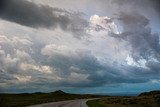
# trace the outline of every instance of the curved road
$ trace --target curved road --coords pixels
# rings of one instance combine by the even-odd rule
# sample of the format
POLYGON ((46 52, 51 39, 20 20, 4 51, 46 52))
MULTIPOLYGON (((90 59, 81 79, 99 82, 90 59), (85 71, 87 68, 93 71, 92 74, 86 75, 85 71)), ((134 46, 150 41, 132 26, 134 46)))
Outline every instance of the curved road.
POLYGON ((86 103, 88 100, 92 100, 90 99, 77 99, 79 100, 75 100, 63 101, 55 102, 42 104, 30 106, 28 107, 88 107, 86 103))

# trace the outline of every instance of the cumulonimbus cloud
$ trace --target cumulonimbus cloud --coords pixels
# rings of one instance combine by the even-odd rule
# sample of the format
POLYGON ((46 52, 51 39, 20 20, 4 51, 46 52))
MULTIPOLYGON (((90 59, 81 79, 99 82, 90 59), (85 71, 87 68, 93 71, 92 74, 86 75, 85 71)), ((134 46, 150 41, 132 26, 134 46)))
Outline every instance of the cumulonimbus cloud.
POLYGON ((159 81, 160 67, 159 68, 160 62, 159 56, 160 54, 159 35, 152 32, 152 28, 150 26, 150 19, 138 12, 120 12, 116 18, 110 18, 104 15, 104 17, 96 15, 91 16, 88 22, 82 18, 79 12, 77 13, 67 11, 63 9, 50 7, 49 6, 36 4, 25 0, 1 0, 0 15, 2 24, 0 26, 0 76, 1 74, 0 83, 0 91, 2 92, 13 91, 18 92, 26 90, 30 91, 34 91, 43 85, 46 86, 40 91, 48 91, 60 87, 69 88, 100 87, 111 84, 132 83, 145 83, 152 80, 159 81), (74 38, 71 32, 81 37, 87 37, 80 39, 74 38), (89 33, 88 37, 83 33, 89 33), (36 29, 38 28, 48 28, 46 29, 36 29), (119 26, 123 28, 119 30, 119 26), (20 24, 24 26, 16 25, 20 24))

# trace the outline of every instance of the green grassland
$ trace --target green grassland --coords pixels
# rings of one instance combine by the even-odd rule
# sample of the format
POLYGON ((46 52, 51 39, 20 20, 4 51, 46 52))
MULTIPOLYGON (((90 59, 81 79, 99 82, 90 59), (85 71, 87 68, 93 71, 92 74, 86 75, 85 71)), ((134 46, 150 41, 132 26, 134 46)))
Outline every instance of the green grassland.
POLYGON ((45 93, 34 93, 30 94, 26 93, 20 94, 0 94, 0 107, 24 107, 30 105, 45 103, 49 102, 62 101, 66 100, 79 99, 89 98, 93 98, 102 97, 97 95, 83 94, 73 94, 65 93, 62 91, 55 91, 57 92, 45 93))
POLYGON ((90 106, 88 107, 160 107, 160 91, 154 91, 147 93, 143 93, 138 96, 130 97, 120 96, 114 97, 116 96, 112 97, 108 97, 96 100, 89 101, 86 103, 90 106))
POLYGON ((87 105, 90 107, 105 107, 104 104, 101 104, 101 100, 99 99, 97 100, 91 100, 87 101, 87 105))

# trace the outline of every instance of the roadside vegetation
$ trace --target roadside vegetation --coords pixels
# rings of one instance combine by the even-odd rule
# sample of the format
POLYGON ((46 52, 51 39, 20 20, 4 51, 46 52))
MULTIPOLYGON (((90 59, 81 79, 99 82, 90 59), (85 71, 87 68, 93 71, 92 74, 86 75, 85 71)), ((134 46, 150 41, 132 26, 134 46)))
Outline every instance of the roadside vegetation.
POLYGON ((88 101, 87 103, 89 107, 160 107, 160 91, 154 91, 150 92, 146 93, 146 92, 141 94, 138 96, 131 97, 119 96, 115 97, 117 96, 112 97, 100 98, 102 99, 88 101))
POLYGON ((90 107, 105 107, 102 103, 101 105, 101 100, 99 99, 95 100, 91 100, 87 101, 87 105, 90 107))

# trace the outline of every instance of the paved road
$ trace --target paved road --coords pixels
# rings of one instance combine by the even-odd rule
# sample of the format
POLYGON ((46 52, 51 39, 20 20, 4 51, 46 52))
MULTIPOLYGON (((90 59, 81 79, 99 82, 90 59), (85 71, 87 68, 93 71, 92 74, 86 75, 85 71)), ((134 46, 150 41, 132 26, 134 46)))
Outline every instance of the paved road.
POLYGON ((75 100, 63 101, 57 102, 47 103, 38 105, 28 106, 31 107, 88 107, 86 103, 88 100, 91 100, 89 99, 77 99, 79 100, 75 100))

